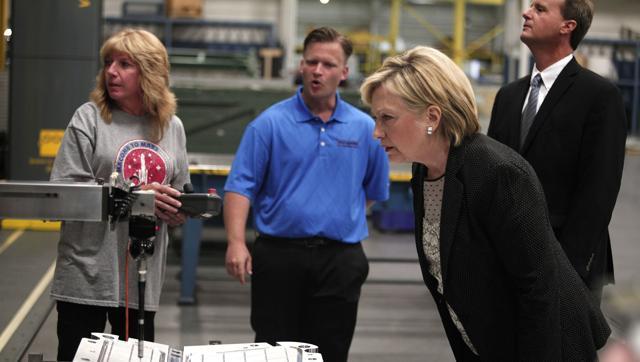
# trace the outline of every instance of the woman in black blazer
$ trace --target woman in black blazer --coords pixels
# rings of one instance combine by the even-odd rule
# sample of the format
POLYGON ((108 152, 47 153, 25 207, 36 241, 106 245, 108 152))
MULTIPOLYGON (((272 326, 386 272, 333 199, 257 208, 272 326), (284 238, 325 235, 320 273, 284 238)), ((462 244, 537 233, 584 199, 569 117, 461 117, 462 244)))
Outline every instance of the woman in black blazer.
POLYGON ((391 161, 413 161, 413 182, 416 244, 424 281, 434 298, 456 360, 467 361, 594 361, 597 357, 596 351, 606 343, 610 330, 599 309, 594 306, 587 290, 572 267, 554 236, 545 207, 544 194, 532 168, 512 149, 480 134, 474 94, 466 75, 447 57, 433 48, 417 47, 401 55, 388 58, 379 70, 366 79, 361 88, 363 101, 370 106, 377 124, 373 135, 380 140, 391 161))

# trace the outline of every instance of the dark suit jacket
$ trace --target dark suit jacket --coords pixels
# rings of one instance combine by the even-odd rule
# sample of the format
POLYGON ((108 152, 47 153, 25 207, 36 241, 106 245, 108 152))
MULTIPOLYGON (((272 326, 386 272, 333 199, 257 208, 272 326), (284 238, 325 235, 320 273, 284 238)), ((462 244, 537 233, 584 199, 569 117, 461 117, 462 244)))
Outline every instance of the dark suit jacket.
POLYGON ((611 82, 580 66, 573 58, 562 71, 550 90, 540 108, 522 148, 519 143, 521 115, 524 102, 529 86, 529 75, 504 87, 497 94, 493 108, 488 135, 518 151, 533 167, 544 189, 552 225, 555 233, 573 266, 590 289, 598 289, 601 285, 614 282, 613 266, 608 227, 621 183, 627 124, 624 107, 619 91, 611 82))
POLYGON ((555 237, 550 225, 542 189, 530 165, 511 149, 483 135, 478 134, 464 140, 461 146, 451 148, 446 168, 440 229, 440 250, 444 296, 438 295, 436 280, 430 275, 422 244, 422 225, 424 213, 423 184, 427 170, 423 165, 414 164, 412 183, 416 227, 415 240, 424 281, 434 297, 455 355, 458 360, 464 360, 459 333, 450 321, 445 301, 454 309, 482 360, 489 361, 593 361, 596 356, 596 350, 604 345, 610 330, 599 309, 594 306, 587 289, 571 266, 555 237))

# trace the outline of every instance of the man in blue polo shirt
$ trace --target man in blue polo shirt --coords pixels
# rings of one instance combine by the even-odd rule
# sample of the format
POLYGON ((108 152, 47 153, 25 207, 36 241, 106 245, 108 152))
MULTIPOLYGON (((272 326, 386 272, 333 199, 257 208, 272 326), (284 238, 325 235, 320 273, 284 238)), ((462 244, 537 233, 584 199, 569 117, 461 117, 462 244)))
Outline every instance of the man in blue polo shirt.
POLYGON ((227 272, 244 283, 251 274, 252 309, 251 323, 256 335, 256 342, 299 341, 318 345, 325 361, 336 362, 346 361, 355 326, 360 291, 368 273, 368 264, 360 242, 367 237, 366 207, 375 201, 388 199, 389 167, 384 151, 372 136, 374 123, 370 117, 342 100, 337 93, 339 82, 348 78, 347 60, 353 50, 350 41, 332 28, 317 28, 305 38, 300 70, 304 84, 294 96, 270 107, 255 119, 245 131, 225 186, 224 218, 228 241, 226 264, 227 272), (250 206, 254 208, 255 224, 258 233, 251 256, 246 245, 245 228, 250 206))

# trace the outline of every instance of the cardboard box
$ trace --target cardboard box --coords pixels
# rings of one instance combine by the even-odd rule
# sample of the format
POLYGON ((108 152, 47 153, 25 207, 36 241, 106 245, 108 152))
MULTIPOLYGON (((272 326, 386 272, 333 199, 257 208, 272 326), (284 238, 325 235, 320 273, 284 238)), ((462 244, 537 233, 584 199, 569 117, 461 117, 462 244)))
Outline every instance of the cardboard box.
POLYGON ((203 11, 203 0, 166 0, 165 4, 166 8, 167 16, 174 18, 201 18, 203 11))

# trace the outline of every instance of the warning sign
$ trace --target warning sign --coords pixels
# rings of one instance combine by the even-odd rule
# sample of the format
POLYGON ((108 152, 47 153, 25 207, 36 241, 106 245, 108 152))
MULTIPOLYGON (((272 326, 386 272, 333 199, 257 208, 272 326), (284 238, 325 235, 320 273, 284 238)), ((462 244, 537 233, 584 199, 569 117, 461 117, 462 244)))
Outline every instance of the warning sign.
POLYGON ((64 134, 64 130, 58 129, 41 129, 40 131, 38 143, 39 153, 39 157, 50 157, 52 158, 56 156, 62 140, 64 134))

